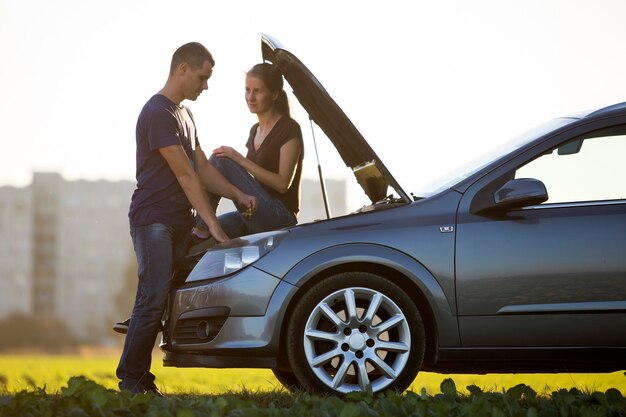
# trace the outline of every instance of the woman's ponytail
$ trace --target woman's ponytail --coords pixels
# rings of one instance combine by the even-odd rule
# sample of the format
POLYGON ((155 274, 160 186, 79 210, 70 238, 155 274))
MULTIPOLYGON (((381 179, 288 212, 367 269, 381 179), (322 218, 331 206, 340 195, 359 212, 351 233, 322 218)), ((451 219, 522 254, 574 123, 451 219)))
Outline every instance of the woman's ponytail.
POLYGON ((280 114, 284 116, 290 117, 290 110, 288 100, 288 98, 285 91, 281 90, 277 99, 275 102, 275 107, 279 114, 280 114))

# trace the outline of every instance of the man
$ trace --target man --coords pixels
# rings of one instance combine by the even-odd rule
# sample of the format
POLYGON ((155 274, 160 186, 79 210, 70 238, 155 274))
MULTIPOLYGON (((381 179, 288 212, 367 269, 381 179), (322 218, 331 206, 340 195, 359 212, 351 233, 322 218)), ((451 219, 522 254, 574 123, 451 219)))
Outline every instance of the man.
POLYGON ((255 198, 244 194, 230 183, 210 165, 200 147, 192 115, 181 103, 185 100, 195 100, 207 86, 215 64, 212 54, 202 45, 193 41, 178 48, 172 57, 170 72, 164 87, 146 103, 139 116, 136 129, 137 187, 133 194, 129 212, 130 231, 138 263, 138 288, 124 347, 116 373, 120 380, 118 388, 135 393, 151 392, 160 395, 150 371, 151 354, 166 305, 174 263, 184 255, 191 238, 190 231, 194 224, 192 206, 208 226, 210 234, 218 243, 229 239, 223 231, 208 201, 205 190, 231 199, 239 206, 253 210, 256 206, 255 198))

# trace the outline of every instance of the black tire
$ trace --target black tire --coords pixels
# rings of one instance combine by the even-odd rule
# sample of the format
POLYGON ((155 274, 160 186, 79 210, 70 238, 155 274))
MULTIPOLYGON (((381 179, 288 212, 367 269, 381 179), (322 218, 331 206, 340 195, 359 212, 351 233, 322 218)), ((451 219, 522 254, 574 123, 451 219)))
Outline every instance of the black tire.
POLYGON ((422 364, 425 348, 425 331, 419 311, 408 295, 398 286, 389 280, 375 274, 360 272, 348 272, 329 277, 311 287, 299 301, 288 323, 287 350, 289 363, 297 379, 306 390, 314 393, 340 395, 353 391, 370 391, 374 393, 390 390, 403 391, 413 382, 422 364))
POLYGON ((272 371, 277 380, 288 390, 293 393, 303 391, 304 387, 302 385, 297 379, 293 372, 280 370, 276 369, 272 369, 272 371))

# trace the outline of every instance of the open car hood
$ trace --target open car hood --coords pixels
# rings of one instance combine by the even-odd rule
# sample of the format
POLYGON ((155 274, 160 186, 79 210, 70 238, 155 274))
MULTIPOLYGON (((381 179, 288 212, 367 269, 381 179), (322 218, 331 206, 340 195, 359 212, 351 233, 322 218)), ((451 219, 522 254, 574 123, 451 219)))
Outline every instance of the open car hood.
POLYGON ((352 170, 358 182, 373 204, 388 197, 388 187, 391 186, 406 203, 413 201, 401 188, 382 162, 350 120, 336 103, 317 79, 295 55, 283 48, 277 40, 267 35, 262 35, 262 52, 263 60, 278 66, 284 77, 291 87, 295 96, 314 122, 318 125, 335 146, 345 164, 352 170))

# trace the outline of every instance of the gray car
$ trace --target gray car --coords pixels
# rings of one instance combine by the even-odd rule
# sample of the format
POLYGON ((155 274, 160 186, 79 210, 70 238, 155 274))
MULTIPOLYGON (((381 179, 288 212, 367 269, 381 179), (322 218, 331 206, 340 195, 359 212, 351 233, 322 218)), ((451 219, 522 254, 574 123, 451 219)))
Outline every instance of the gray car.
POLYGON ((353 391, 405 390, 421 370, 448 373, 523 372, 607 372, 626 369, 626 103, 551 120, 447 177, 415 196, 404 191, 379 158, 310 71, 274 39, 262 36, 263 59, 279 66, 299 102, 332 142, 372 203, 351 214, 242 238, 214 247, 176 272, 161 346, 166 366, 270 368, 285 387, 340 395, 353 391))

